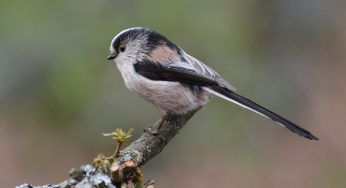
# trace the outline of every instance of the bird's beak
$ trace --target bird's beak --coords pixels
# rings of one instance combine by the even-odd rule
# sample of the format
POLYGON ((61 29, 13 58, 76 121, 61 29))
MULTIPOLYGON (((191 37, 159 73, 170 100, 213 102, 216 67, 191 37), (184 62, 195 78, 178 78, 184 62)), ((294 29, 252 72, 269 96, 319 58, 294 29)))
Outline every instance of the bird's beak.
POLYGON ((117 53, 115 52, 110 52, 110 53, 107 58, 107 60, 112 60, 116 58, 117 57, 117 53))

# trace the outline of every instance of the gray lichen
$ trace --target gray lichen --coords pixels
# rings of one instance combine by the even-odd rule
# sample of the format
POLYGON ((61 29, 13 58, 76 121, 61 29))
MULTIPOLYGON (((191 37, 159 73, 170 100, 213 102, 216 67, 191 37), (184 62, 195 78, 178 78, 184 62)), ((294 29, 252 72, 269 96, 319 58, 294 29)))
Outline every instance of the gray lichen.
POLYGON ((15 187, 18 188, 73 188, 71 187, 78 188, 116 188, 116 186, 112 184, 112 182, 110 176, 106 174, 101 171, 96 169, 90 165, 84 165, 77 169, 72 169, 70 173, 71 178, 62 182, 62 183, 57 184, 53 185, 52 184, 40 186, 35 186, 28 184, 23 184, 19 186, 15 187))

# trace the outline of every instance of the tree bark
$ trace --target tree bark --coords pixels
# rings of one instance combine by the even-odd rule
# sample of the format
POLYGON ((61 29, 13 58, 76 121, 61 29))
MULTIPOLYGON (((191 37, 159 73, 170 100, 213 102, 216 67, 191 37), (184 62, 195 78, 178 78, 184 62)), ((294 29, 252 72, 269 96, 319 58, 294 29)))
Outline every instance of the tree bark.
POLYGON ((179 131, 187 122, 199 109, 197 109, 182 115, 167 114, 162 117, 150 128, 146 131, 137 139, 119 153, 119 154, 111 166, 113 173, 106 173, 93 167, 94 166, 88 164, 81 166, 81 168, 77 170, 73 169, 70 172, 70 178, 59 184, 52 184, 41 186, 36 186, 25 184, 16 187, 21 188, 68 188, 73 187, 78 188, 87 187, 106 187, 113 188, 124 183, 133 182, 138 176, 138 169, 162 151, 168 143, 179 131), (153 134, 152 131, 161 121, 163 117, 165 119, 158 134, 153 134))

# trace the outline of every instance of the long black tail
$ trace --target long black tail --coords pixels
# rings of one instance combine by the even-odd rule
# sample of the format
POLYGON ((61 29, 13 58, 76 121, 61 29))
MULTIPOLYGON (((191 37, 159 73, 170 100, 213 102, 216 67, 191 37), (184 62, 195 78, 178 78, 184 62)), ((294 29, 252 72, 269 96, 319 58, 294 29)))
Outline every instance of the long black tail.
POLYGON ((271 119, 276 122, 282 126, 299 135, 311 140, 318 140, 318 138, 308 131, 300 127, 294 123, 269 110, 242 96, 234 92, 219 86, 212 86, 208 87, 204 87, 204 91, 205 90, 215 95, 220 97, 237 104, 245 108, 255 112, 261 115, 271 119))

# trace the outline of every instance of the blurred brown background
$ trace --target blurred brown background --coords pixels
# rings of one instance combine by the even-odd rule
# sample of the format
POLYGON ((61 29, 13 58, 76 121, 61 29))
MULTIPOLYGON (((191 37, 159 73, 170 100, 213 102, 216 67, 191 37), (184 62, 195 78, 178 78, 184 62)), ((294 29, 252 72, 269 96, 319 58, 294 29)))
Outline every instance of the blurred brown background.
POLYGON ((157 0, 145 1, 77 0, 46 1, 42 0, 22 1, 0 1, 0 176, 1 187, 12 187, 25 182, 35 184, 58 183, 67 177, 69 169, 90 162, 100 151, 110 155, 113 150, 112 140, 102 136, 102 132, 109 132, 118 127, 125 129, 132 127, 136 129, 136 137, 161 115, 153 106, 126 90, 118 71, 105 60, 110 42, 114 35, 126 28, 136 26, 150 27, 165 35, 189 53, 212 67, 237 87, 240 93, 277 112, 316 134, 321 140, 315 143, 299 137, 266 119, 219 99, 215 99, 198 113, 162 153, 148 163, 143 170, 146 179, 155 178, 158 187, 311 187, 317 188, 334 187, 346 187, 346 5, 343 1, 303 0, 231 0, 173 1, 165 2, 157 0))

